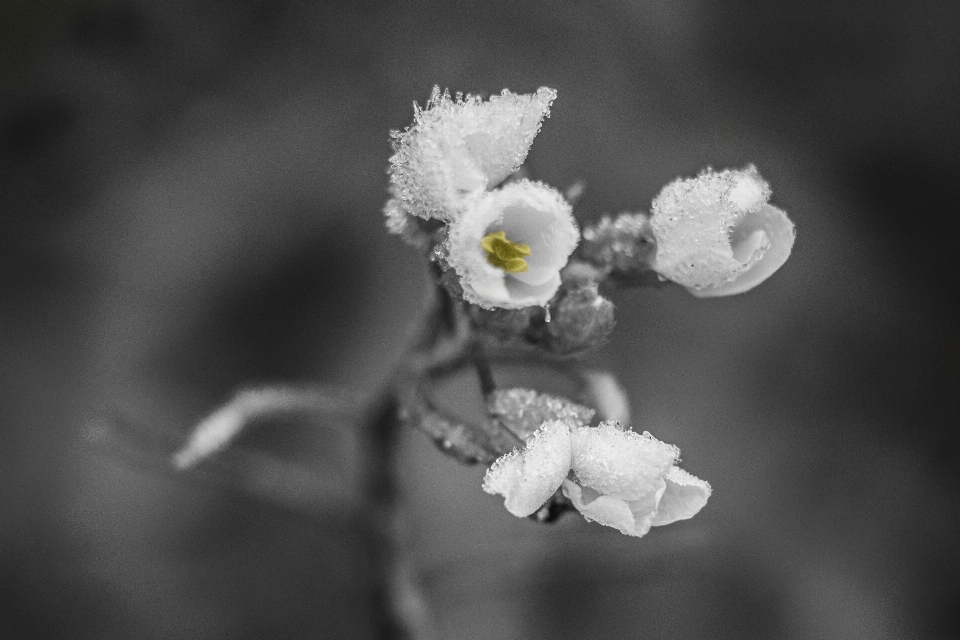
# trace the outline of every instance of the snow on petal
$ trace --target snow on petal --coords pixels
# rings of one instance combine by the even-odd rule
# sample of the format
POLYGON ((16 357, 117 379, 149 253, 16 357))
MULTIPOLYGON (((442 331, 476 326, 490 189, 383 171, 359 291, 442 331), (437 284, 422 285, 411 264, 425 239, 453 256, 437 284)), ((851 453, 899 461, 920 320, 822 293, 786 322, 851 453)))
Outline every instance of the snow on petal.
POLYGON ((640 434, 622 428, 617 422, 607 421, 596 427, 582 427, 571 430, 572 469, 579 484, 593 489, 601 493, 629 501, 641 499, 657 491, 662 484, 662 478, 669 468, 674 465, 679 455, 679 450, 674 446, 661 442, 648 433, 640 434))
POLYGON ((566 423, 561 421, 551 421, 546 423, 528 439, 524 448, 515 450, 497 459, 488 470, 484 479, 483 489, 488 493, 502 495, 505 499, 505 507, 512 514, 519 517, 531 516, 557 490, 569 472, 571 454, 569 429, 566 423))
POLYGON ((695 295, 702 297, 728 295, 745 291, 760 283, 780 267, 789 255, 793 242, 793 226, 783 212, 767 204, 770 194, 769 187, 752 165, 745 169, 716 172, 708 169, 692 179, 679 179, 667 185, 654 200, 650 222, 657 244, 654 267, 662 276, 687 288, 695 295))
POLYGON ((496 187, 522 164, 544 118, 549 116, 549 108, 556 95, 554 90, 543 87, 533 94, 519 95, 506 90, 484 102, 479 96, 452 96, 436 87, 424 109, 415 106, 415 121, 406 131, 393 133, 395 154, 391 157, 391 181, 403 209, 411 214, 430 219, 454 220, 460 215, 470 195, 496 187))
POLYGON ((698 513, 706 504, 712 491, 709 483, 696 477, 679 467, 674 466, 665 474, 666 488, 652 522, 654 526, 666 525, 679 520, 689 519, 698 513))
POLYGON ((579 231, 570 206, 558 191, 539 182, 520 180, 493 191, 472 195, 462 215, 451 223, 446 247, 448 261, 460 277, 464 299, 485 308, 515 309, 546 304, 555 294, 560 285, 560 272, 579 241, 579 231), (502 232, 511 243, 528 246, 530 253, 524 259, 528 267, 521 272, 510 272, 492 263, 483 242, 487 235, 502 232))

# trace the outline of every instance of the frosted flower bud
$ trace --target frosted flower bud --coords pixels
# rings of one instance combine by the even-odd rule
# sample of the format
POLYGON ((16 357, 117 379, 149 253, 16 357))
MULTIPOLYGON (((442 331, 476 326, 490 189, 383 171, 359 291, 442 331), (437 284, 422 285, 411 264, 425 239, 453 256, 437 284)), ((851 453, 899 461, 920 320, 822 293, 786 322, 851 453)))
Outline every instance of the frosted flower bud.
POLYGON ((546 422, 528 439, 524 448, 515 450, 497 459, 488 470, 484 479, 483 488, 486 493, 502 495, 505 499, 505 508, 516 517, 526 517, 537 511, 560 486, 569 472, 571 461, 571 444, 569 428, 565 422, 557 420, 546 422))
POLYGON ((562 482, 562 491, 587 520, 615 528, 627 535, 642 537, 653 526, 663 525, 695 515, 706 503, 711 492, 710 485, 675 466, 680 452, 676 447, 660 442, 648 433, 641 435, 623 428, 617 422, 607 421, 596 427, 578 427, 571 431, 571 466, 574 478, 562 482))
POLYGON ((415 121, 405 132, 393 132, 395 154, 391 158, 391 180, 400 210, 428 219, 454 220, 461 214, 470 196, 496 187, 522 164, 544 118, 549 116, 549 109, 557 91, 543 87, 533 94, 517 95, 506 90, 486 101, 471 95, 451 99, 450 94, 435 87, 425 109, 415 106, 415 121))
POLYGON ((752 165, 743 170, 729 170, 718 173, 708 169, 693 179, 679 179, 666 186, 654 200, 650 223, 658 245, 653 268, 661 275, 683 286, 698 297, 711 297, 736 294, 749 290, 774 273, 788 258, 794 242, 795 228, 784 212, 768 204, 770 190, 752 165))
POLYGON ((550 347, 554 352, 564 355, 571 355, 589 350, 605 343, 613 329, 615 323, 613 302, 599 294, 597 284, 570 290, 557 304, 553 319, 547 326, 551 339, 550 347))
POLYGON ((474 195, 461 217, 451 222, 446 247, 447 261, 460 277, 464 299, 485 308, 517 309, 532 306, 543 306, 555 295, 561 283, 560 272, 579 241, 579 232, 570 206, 558 191, 539 182, 520 180, 493 191, 474 195))
POLYGON ((656 248, 653 238, 648 215, 641 213, 622 213, 613 219, 605 215, 596 223, 583 229, 583 242, 578 253, 585 259, 608 270, 628 274, 644 271, 650 268, 649 262, 656 248))
POLYGON ((499 420, 501 424, 523 440, 527 438, 547 421, 562 420, 572 427, 586 425, 592 420, 595 413, 593 409, 574 403, 564 398, 547 394, 542 394, 530 389, 512 388, 495 390, 487 400, 488 412, 499 420))

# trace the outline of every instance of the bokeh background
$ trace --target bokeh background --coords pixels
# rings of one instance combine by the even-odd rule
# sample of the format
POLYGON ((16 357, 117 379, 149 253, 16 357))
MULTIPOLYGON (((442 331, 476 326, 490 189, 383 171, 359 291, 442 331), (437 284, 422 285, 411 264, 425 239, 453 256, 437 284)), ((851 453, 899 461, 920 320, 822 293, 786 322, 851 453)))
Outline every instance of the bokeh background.
POLYGON ((100 446, 96 424, 119 415, 150 432, 182 433, 241 386, 281 380, 341 385, 372 395, 400 353, 429 291, 422 260, 381 228, 390 130, 405 127, 434 84, 480 93, 555 87, 560 95, 528 159, 535 176, 561 188, 583 178, 588 189, 576 209, 581 220, 646 207, 663 183, 703 168, 756 163, 799 228, 793 257, 775 277, 751 293, 731 299, 699 300, 673 289, 621 291, 614 337, 591 361, 618 374, 631 395, 635 426, 683 448, 685 468, 713 483, 714 496, 699 517, 632 540, 570 514, 551 527, 513 518, 479 488, 482 471, 447 460, 418 433, 404 434, 401 467, 412 552, 442 638, 943 639, 960 637, 960 357, 958 163, 960 141, 960 3, 930 0, 827 3, 684 0, 473 2, 229 0, 4 0, 0 9, 0 342, 0 635, 4 638, 372 638, 370 554, 350 503, 352 433, 341 424, 288 424, 246 443, 321 473, 342 503, 310 515, 211 481, 175 475, 149 458, 100 446))

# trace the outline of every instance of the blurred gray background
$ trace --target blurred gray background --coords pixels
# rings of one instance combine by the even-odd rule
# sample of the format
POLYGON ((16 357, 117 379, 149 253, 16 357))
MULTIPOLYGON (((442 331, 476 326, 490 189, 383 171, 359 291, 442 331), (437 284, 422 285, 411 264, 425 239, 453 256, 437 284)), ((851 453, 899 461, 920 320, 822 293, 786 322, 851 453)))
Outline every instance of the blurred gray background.
MULTIPOLYGON (((515 519, 479 488, 482 469, 459 467, 416 432, 404 435, 401 464, 413 553, 444 639, 960 638, 960 405, 959 263, 960 3, 917 0, 830 3, 682 0, 579 2, 297 2, 281 0, 4 0, 0 12, 0 359, 3 380, 0 434, 0 638, 372 638, 370 567, 357 520, 343 507, 314 518, 218 484, 195 481, 98 446, 90 426, 104 416, 122 416, 147 428, 182 433, 244 384, 308 380, 373 393, 398 357, 429 291, 422 259, 382 229, 390 129, 405 127, 434 84, 476 93, 555 87, 560 94, 528 160, 536 176, 561 189, 581 178, 588 188, 576 211, 581 221, 645 207, 665 182, 702 169, 756 163, 799 228, 793 257, 775 277, 748 295, 700 301, 677 289, 626 291, 616 297, 619 324, 609 345, 591 359, 618 374, 631 395, 635 426, 683 448, 685 468, 713 483, 714 496, 699 517, 632 540, 570 514, 552 527, 515 519)), ((351 496, 350 431, 330 425, 289 425, 250 443, 311 468, 335 468, 330 494, 351 496)))

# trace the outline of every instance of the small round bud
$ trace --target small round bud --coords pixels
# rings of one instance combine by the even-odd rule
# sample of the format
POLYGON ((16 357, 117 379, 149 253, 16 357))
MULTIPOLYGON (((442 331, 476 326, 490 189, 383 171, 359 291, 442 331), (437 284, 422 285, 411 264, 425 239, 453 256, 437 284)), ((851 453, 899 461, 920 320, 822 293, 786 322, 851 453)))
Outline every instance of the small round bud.
POLYGON ((552 320, 547 326, 550 337, 550 347, 552 351, 564 355, 571 355, 592 349, 601 345, 607 340, 615 323, 613 302, 598 293, 597 285, 570 290, 555 307, 552 320))

